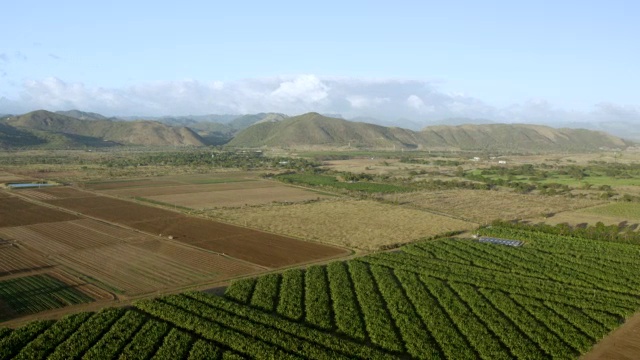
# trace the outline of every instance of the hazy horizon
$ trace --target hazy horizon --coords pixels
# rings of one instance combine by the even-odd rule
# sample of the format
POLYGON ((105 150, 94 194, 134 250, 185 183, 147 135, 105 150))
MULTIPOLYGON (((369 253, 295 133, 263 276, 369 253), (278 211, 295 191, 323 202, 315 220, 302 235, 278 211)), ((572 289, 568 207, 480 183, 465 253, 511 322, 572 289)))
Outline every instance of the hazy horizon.
POLYGON ((272 3, 215 4, 195 1, 169 5, 152 2, 89 4, 78 1, 53 2, 9 3, 4 26, 21 35, 6 38, 0 56, 0 113, 18 114, 38 109, 57 110, 77 109, 112 116, 171 116, 276 112, 292 115, 313 111, 341 115, 346 118, 371 117, 390 123, 403 119, 421 124, 459 117, 518 123, 575 123, 640 122, 640 103, 635 91, 635 79, 640 78, 640 69, 635 63, 639 53, 635 38, 640 26, 633 17, 640 9, 638 4, 623 1, 601 2, 550 2, 513 3, 508 1, 439 3, 405 1, 304 4, 283 1, 272 3))

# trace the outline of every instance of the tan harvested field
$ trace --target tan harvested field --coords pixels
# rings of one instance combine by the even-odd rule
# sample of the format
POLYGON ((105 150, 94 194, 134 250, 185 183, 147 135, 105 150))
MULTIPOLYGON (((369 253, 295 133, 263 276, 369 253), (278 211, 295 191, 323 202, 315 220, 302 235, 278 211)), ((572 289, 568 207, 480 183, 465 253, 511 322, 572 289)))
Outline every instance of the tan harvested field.
POLYGON ((636 224, 640 225, 640 220, 621 216, 611 216, 592 214, 581 211, 573 211, 569 212, 564 212, 548 218, 536 218, 526 219, 535 223, 540 222, 544 222, 548 224, 554 225, 562 223, 566 223, 573 226, 580 225, 580 226, 589 225, 594 225, 598 222, 601 222, 606 225, 617 225, 624 222, 630 225, 636 224))
POLYGON ((173 181, 164 181, 160 180, 156 181, 152 180, 142 179, 141 180, 121 181, 104 182, 90 183, 84 183, 84 188, 92 190, 107 190, 127 188, 143 188, 161 186, 165 186, 180 185, 181 183, 173 181))
POLYGON ((144 187, 131 187, 102 191, 106 194, 114 196, 136 197, 145 198, 157 202, 200 210, 209 208, 224 207, 236 207, 248 205, 259 205, 274 202, 301 202, 328 197, 313 191, 285 185, 276 182, 263 180, 245 180, 247 181, 209 184, 144 187))
MULTIPOLYGON (((53 258, 58 262, 71 268, 76 271, 96 279, 126 294, 131 295, 143 294, 205 281, 221 280, 240 275, 256 272, 259 268, 222 257, 218 255, 192 249, 165 249, 163 253, 153 249, 158 245, 152 243, 146 249, 144 243, 136 244, 123 244, 79 250, 57 255, 53 258), (190 261, 204 260, 206 265, 180 261, 191 256, 194 260, 190 261), (171 251, 176 251, 179 257, 175 259, 171 257, 171 251)), ((181 245, 173 243, 173 247, 181 245)))
POLYGON ((520 219, 538 217, 544 214, 562 212, 596 205, 603 202, 593 200, 562 197, 563 196, 545 196, 522 194, 504 191, 474 190, 455 190, 427 191, 385 196, 387 200, 409 205, 419 208, 447 214, 464 219, 483 224, 499 219, 520 219))
POLYGON ((66 272, 61 270, 55 270, 57 271, 48 272, 48 274, 57 279, 63 282, 68 285, 76 288, 88 295, 97 301, 106 300, 113 300, 114 296, 108 292, 96 286, 74 276, 73 276, 66 272))
POLYGON ((637 313, 627 320, 622 326, 618 328, 598 343, 586 354, 581 357, 580 360, 637 360, 640 356, 640 313, 637 313))
POLYGON ((53 196, 59 199, 82 198, 84 197, 95 196, 89 192, 79 191, 73 188, 61 186, 59 187, 53 187, 37 189, 37 190, 33 189, 32 191, 34 192, 46 194, 53 196))
POLYGON ((111 288, 128 295, 137 295, 200 282, 221 280, 258 271, 259 267, 176 242, 168 240, 160 240, 151 236, 89 219, 38 224, 25 226, 0 228, 0 237, 6 241, 0 248, 0 258, 8 260, 0 265, 0 274, 21 271, 31 271, 53 266, 62 265, 76 272, 97 280, 111 288), (19 248, 10 244, 19 244, 19 248))
POLYGON ((475 229, 477 224, 419 210, 366 200, 348 200, 337 199, 305 204, 277 205, 239 209, 213 210, 209 212, 210 216, 241 225, 246 224, 259 229, 322 242, 367 250, 375 250, 385 246, 408 242, 452 231, 475 229))
POLYGON ((5 197, 0 202, 0 228, 5 227, 20 226, 41 223, 64 221, 77 219, 78 217, 71 214, 46 207, 34 204, 15 197, 5 197))
POLYGON ((82 226, 75 222, 70 221, 68 222, 61 222, 38 224, 20 227, 0 228, 0 236, 10 240, 18 242, 34 250, 44 252, 48 255, 57 254, 75 250, 113 245, 123 242, 124 240, 99 231, 94 230, 89 227, 82 226))
POLYGON ((287 186, 273 186, 266 188, 252 188, 248 189, 206 192, 152 196, 147 198, 155 201, 200 210, 218 207, 238 207, 248 205, 256 205, 267 204, 273 202, 284 202, 291 203, 322 199, 328 197, 308 190, 287 186))
POLYGON ((25 189, 21 190, 17 190, 20 195, 26 196, 33 199, 40 200, 54 200, 59 199, 59 197, 55 195, 37 191, 25 189))
POLYGON ((33 178, 29 178, 27 177, 6 172, 0 171, 0 183, 9 183, 24 182, 28 182, 33 180, 33 178))
POLYGON ((315 243, 303 241, 195 217, 191 217, 175 212, 139 204, 128 201, 99 196, 78 190, 66 189, 77 192, 67 199, 48 200, 47 203, 111 222, 122 224, 147 233, 171 236, 176 240, 263 266, 275 268, 329 258, 347 254, 346 250, 315 243), (80 197, 82 193, 86 197, 80 197))
POLYGON ((281 184, 269 181, 242 181, 244 182, 222 183, 215 184, 185 185, 171 186, 130 188, 104 191, 105 194, 111 195, 133 197, 148 197, 161 195, 180 194, 202 193, 209 192, 224 192, 232 190, 261 189, 283 186, 281 184))
MULTIPOLYGON (((0 277, 11 274, 39 270, 53 266, 46 258, 38 254, 28 250, 20 246, 11 244, 6 244, 4 245, 0 245, 0 267, 0 277)), ((4 238, 1 234, 0 238, 4 238)))

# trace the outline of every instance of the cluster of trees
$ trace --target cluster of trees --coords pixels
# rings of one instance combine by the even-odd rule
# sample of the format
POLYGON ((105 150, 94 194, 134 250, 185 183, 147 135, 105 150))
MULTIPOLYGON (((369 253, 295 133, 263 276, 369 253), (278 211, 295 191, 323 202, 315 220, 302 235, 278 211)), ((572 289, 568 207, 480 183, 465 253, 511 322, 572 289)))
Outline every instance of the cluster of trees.
POLYGON ((304 170, 313 169, 321 164, 302 158, 276 157, 268 157, 257 151, 200 151, 163 152, 134 154, 116 157, 103 161, 103 165, 110 167, 164 166, 187 166, 194 167, 201 166, 225 168, 264 169, 273 169, 278 168, 304 170))

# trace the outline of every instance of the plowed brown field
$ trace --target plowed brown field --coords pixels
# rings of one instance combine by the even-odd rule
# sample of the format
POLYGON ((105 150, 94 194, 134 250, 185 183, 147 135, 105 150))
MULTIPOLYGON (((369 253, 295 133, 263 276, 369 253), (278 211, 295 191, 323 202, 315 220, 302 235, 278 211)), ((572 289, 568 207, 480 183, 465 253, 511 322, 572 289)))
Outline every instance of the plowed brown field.
MULTIPOLYGON (((45 201, 53 205, 79 212, 101 219, 126 225, 141 231, 173 237, 177 241, 183 242, 267 267, 281 267, 348 254, 346 250, 324 245, 266 233, 204 219, 186 216, 176 212, 138 204, 132 202, 99 196, 79 197, 79 194, 71 194, 71 198, 45 201)), ((74 190, 82 194, 89 193, 74 190)))
POLYGON ((77 219, 77 216, 53 209, 31 203, 15 197, 7 197, 0 200, 0 227, 20 226, 33 224, 72 220, 77 219))
POLYGON ((0 277, 16 273, 38 270, 44 269, 52 266, 50 262, 42 256, 18 246, 10 244, 0 245, 0 271, 0 277))

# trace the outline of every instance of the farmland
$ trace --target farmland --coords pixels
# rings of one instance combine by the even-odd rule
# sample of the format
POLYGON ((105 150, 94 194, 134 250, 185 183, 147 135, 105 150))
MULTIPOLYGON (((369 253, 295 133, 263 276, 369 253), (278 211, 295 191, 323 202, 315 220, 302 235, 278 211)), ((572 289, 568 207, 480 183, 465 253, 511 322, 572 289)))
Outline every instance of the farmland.
MULTIPOLYGON (((293 239, 189 216, 175 212, 99 195, 67 187, 46 188, 0 192, 0 258, 0 282, 9 284, 33 277, 51 277, 66 284, 65 291, 79 291, 90 299, 108 302, 116 298, 123 299, 224 281, 234 277, 257 273, 269 269, 347 254, 346 250, 293 239)), ((0 298, 0 309, 5 320, 37 312, 90 301, 63 301, 46 281, 30 281, 41 288, 28 291, 24 299, 33 298, 33 305, 25 300, 25 306, 15 309, 0 298), (41 293, 42 299, 34 296, 41 293)))
POLYGON ((474 229, 478 224, 414 209, 400 207, 369 200, 336 199, 329 201, 325 200, 317 203, 267 206, 244 209, 229 209, 207 212, 213 217, 241 225, 248 224, 256 228, 276 233, 365 250, 375 250, 380 248, 449 232, 474 229))
POLYGON ((478 223, 488 223, 496 219, 517 219, 539 217, 543 214, 553 214, 603 204, 602 200, 594 200, 574 198, 568 198, 560 196, 540 196, 528 194, 521 194, 499 191, 455 189, 457 190, 424 191, 414 192, 409 194, 389 195, 383 196, 386 200, 412 206, 421 209, 436 211, 466 219, 478 223))
POLYGON ((35 322, 16 329, 0 332, 1 358, 30 358, 37 357, 61 358, 65 356, 112 358, 135 352, 143 358, 197 358, 198 354, 252 358, 349 358, 536 359, 559 358, 576 359, 632 315, 640 306, 640 260, 636 255, 638 246, 574 238, 495 227, 482 230, 483 234, 525 240, 524 246, 518 248, 461 239, 449 239, 415 243, 392 253, 377 253, 349 261, 311 266, 234 282, 222 297, 192 292, 139 301, 133 309, 108 309, 95 313, 79 313, 54 322, 35 322))
POLYGON ((134 187, 125 189, 105 190, 104 194, 147 199, 153 202, 162 203, 170 206, 172 205, 199 210, 220 207, 236 207, 248 205, 255 205, 268 204, 272 202, 301 202, 326 198, 326 196, 304 189, 282 185, 275 182, 262 180, 248 180, 240 182, 224 182, 209 184, 142 187, 134 187))
POLYGON ((37 275, 21 277, 0 281, 0 303, 3 303, 8 310, 8 314, 0 313, 0 321, 12 316, 38 312, 44 310, 53 309, 69 305, 84 303, 93 301, 94 299, 85 293, 54 277, 48 274, 37 275))

